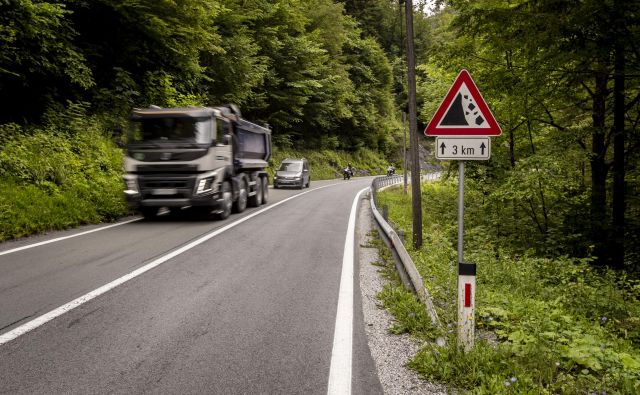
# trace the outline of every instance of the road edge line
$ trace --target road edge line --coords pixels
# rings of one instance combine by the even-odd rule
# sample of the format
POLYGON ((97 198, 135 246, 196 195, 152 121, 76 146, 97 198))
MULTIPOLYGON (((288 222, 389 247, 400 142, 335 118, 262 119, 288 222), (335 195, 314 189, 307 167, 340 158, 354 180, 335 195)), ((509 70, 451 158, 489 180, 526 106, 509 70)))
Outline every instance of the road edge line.
POLYGON ((64 240, 88 234, 111 228, 122 225, 141 220, 143 218, 135 218, 130 220, 129 220, 112 224, 102 227, 86 231, 71 235, 56 238, 32 244, 3 251, 0 252, 0 256, 40 246, 55 242, 64 240))
POLYGON ((367 187, 359 191, 352 204, 347 230, 344 249, 336 317, 327 392, 328 395, 346 395, 351 393, 353 340, 353 328, 354 274, 355 228, 358 206, 362 194, 371 188, 367 187))

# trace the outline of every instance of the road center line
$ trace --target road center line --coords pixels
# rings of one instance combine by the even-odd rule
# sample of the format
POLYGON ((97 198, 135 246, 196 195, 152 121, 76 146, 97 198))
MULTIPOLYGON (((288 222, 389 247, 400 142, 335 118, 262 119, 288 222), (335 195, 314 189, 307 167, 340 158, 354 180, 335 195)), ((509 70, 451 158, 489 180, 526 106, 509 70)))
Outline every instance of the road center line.
POLYGON ((51 243, 68 239, 100 231, 108 229, 114 227, 141 220, 142 218, 133 219, 117 223, 102 227, 79 233, 71 235, 48 240, 24 246, 7 250, 0 252, 0 256, 32 248, 44 245, 51 243))
POLYGON ((353 202, 350 214, 346 236, 344 250, 335 327, 327 395, 347 395, 351 393, 352 370, 353 315, 353 292, 354 270, 354 254, 355 226, 358 203, 362 194, 370 188, 366 188, 359 191, 353 202))
POLYGON ((28 322, 6 333, 0 335, 0 345, 7 343, 26 333, 27 333, 101 295, 122 284, 150 270, 175 257, 242 223, 247 221, 252 218, 291 200, 317 190, 341 184, 342 183, 337 183, 319 187, 305 191, 273 204, 240 219, 223 227, 217 229, 139 268, 134 271, 98 288, 63 305, 28 322))

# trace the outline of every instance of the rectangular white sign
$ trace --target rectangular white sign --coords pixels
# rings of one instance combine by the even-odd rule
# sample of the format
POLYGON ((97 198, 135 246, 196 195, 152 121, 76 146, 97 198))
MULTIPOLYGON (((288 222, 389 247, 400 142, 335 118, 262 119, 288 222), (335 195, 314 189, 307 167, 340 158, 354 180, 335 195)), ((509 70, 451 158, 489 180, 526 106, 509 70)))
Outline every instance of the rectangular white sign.
POLYGON ((437 159, 446 160, 488 160, 490 157, 491 144, 490 137, 482 137, 468 136, 454 137, 449 136, 445 137, 436 137, 435 150, 437 159))

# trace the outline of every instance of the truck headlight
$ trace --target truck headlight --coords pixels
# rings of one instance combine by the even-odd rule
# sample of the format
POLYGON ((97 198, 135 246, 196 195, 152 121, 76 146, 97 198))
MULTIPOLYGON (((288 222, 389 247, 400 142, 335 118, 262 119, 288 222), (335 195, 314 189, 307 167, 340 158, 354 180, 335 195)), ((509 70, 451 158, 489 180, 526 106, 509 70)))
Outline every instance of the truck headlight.
POLYGON ((196 188, 196 195, 214 191, 216 187, 216 183, 215 182, 217 177, 217 173, 213 173, 203 178, 199 179, 196 188))
POLYGON ((126 188, 124 192, 125 194, 130 195, 134 195, 139 193, 139 190, 137 180, 133 177, 127 177, 123 180, 125 181, 126 188))

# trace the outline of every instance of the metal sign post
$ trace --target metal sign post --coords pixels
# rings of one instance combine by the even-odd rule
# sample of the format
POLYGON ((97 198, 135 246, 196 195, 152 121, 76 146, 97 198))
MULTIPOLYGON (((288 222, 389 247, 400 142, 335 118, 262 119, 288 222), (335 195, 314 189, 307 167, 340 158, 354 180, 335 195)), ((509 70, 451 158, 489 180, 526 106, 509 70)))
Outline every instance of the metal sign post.
POLYGON ((458 231, 458 300, 457 304, 458 308, 458 343, 465 351, 469 351, 474 346, 475 308, 476 264, 464 262, 464 170, 465 161, 459 161, 459 181, 458 231))

